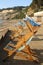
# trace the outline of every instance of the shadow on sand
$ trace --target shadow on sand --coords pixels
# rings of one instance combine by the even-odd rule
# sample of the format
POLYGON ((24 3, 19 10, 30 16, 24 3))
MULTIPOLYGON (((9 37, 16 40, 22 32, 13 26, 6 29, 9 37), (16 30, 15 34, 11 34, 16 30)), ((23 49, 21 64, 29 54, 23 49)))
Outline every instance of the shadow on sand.
POLYGON ((3 50, 3 49, 10 41, 10 37, 9 36, 11 32, 11 31, 8 30, 4 37, 2 36, 1 40, 0 41, 0 58, 1 60, 0 61, 5 58, 8 54, 9 53, 3 50))
POLYGON ((42 62, 43 64, 43 50, 38 50, 34 49, 33 52, 34 50, 37 54, 39 61, 39 63, 37 63, 27 60, 15 60, 11 59, 5 62, 0 62, 0 65, 20 65, 18 64, 23 65, 41 65, 42 62))
MULTIPOLYGON (((34 49, 33 51, 35 51, 39 60, 39 63, 32 62, 28 60, 15 60, 11 58, 10 60, 6 61, 7 62, 0 61, 0 65, 20 65, 18 64, 23 65, 41 65, 42 62, 43 64, 43 49, 41 50, 34 49)), ((10 31, 8 31, 5 36, 4 39, 1 39, 0 43, 3 44, 3 47, 1 45, 0 49, 0 57, 1 57, 1 55, 4 55, 5 56, 9 54, 7 52, 5 52, 6 54, 4 54, 3 48, 5 45, 9 43, 10 39, 9 37, 10 31), (1 54, 2 53, 3 51, 3 54, 1 54), (4 40, 4 44, 3 42, 4 40), (9 33, 8 34, 8 32, 9 32, 9 33), (6 35, 7 35, 7 36, 6 37, 6 35), (7 38, 7 39, 6 40, 6 38, 7 38), (6 41, 7 41, 7 42, 6 43, 6 41)), ((34 41, 42 41, 43 39, 35 38, 31 39, 34 41)), ((3 38, 3 37, 2 36, 2 38, 3 38)), ((1 60, 1 58, 0 59, 1 60)))
POLYGON ((34 41, 43 41, 43 38, 41 39, 38 37, 43 37, 43 36, 42 34, 39 34, 35 35, 35 37, 31 40, 34 41))

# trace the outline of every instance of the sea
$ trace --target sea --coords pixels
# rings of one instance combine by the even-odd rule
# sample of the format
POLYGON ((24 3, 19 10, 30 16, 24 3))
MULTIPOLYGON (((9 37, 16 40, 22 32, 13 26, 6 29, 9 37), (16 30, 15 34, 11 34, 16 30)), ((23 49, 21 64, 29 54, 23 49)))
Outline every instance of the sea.
POLYGON ((3 23, 4 21, 0 19, 0 27, 3 27, 3 23))
POLYGON ((4 20, 0 19, 0 28, 3 27, 5 27, 7 24, 8 23, 7 20, 4 20))

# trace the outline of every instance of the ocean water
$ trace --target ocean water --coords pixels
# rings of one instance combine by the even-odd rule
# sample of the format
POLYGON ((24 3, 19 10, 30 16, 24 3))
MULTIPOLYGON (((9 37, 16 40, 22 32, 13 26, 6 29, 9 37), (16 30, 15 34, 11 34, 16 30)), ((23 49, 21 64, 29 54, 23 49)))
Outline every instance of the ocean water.
POLYGON ((3 24, 4 20, 1 20, 0 18, 0 27, 3 27, 3 24))
POLYGON ((5 27, 6 25, 5 26, 6 21, 4 20, 0 20, 0 29, 5 27))
POLYGON ((0 23, 3 23, 3 20, 0 19, 0 23))

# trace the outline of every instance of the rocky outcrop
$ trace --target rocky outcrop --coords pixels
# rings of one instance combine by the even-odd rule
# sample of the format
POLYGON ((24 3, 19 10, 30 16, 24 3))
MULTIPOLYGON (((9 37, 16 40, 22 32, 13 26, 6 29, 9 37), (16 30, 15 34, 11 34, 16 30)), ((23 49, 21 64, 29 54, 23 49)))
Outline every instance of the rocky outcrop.
POLYGON ((42 11, 43 9, 43 0, 33 0, 33 1, 29 7, 28 8, 27 14, 30 16, 33 16, 34 13, 40 11, 42 11))
POLYGON ((0 19, 10 19, 16 15, 14 14, 18 14, 14 12, 16 11, 14 10, 2 10, 4 11, 0 12, 0 19))

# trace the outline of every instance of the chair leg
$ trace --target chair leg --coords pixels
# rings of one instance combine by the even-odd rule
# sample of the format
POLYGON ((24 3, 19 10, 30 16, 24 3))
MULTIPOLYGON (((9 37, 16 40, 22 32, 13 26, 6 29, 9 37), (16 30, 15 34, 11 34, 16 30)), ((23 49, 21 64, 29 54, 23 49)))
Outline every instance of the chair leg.
POLYGON ((29 45, 28 46, 27 45, 23 51, 24 53, 31 54, 33 56, 38 56, 35 54, 36 53, 32 51, 29 45))
POLYGON ((28 46, 27 45, 23 51, 24 53, 28 54, 27 59, 31 60, 29 61, 34 61, 38 62, 38 59, 33 55, 32 57, 33 52, 32 54, 30 47, 28 46))
POLYGON ((26 48, 22 50, 23 52, 28 54, 30 54, 28 55, 33 54, 31 49, 30 49, 29 45, 25 47, 26 48))

